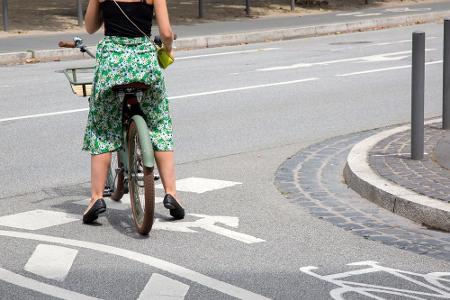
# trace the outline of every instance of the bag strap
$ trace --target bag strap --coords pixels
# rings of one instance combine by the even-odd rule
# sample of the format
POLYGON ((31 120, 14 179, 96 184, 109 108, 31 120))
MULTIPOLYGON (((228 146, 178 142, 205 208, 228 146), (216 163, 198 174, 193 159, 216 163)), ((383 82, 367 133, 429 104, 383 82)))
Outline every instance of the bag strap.
MULTIPOLYGON (((145 36, 151 41, 151 38, 133 22, 123 10, 117 2, 116 0, 112 0, 121 12, 132 25, 137 29, 145 36)), ((142 4, 143 0, 141 2, 142 4)))

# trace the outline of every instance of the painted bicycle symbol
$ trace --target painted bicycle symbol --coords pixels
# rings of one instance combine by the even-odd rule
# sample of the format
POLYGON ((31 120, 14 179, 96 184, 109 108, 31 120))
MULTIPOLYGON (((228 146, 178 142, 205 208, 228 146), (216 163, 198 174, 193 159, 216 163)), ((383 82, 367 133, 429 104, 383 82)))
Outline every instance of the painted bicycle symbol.
POLYGON ((314 277, 339 286, 339 287, 330 291, 330 295, 333 299, 340 300, 346 299, 343 295, 358 294, 373 299, 383 300, 382 295, 402 296, 402 299, 415 299, 419 300, 438 299, 450 299, 450 272, 436 272, 423 274, 400 270, 382 266, 374 261, 363 261, 347 264, 349 266, 365 266, 366 268, 328 275, 320 275, 314 272, 318 268, 313 266, 303 267, 299 269, 303 272, 314 277), (370 284, 349 280, 349 277, 371 274, 378 272, 383 272, 408 282, 410 286, 415 286, 415 289, 404 289, 374 284, 370 284))

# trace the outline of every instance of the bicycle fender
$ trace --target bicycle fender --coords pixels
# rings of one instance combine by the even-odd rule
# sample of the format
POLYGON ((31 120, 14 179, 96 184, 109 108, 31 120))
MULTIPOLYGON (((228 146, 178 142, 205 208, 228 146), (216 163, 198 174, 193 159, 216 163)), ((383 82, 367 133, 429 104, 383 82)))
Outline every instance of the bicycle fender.
POLYGON ((136 115, 131 118, 136 125, 139 137, 139 141, 140 141, 143 159, 144 166, 146 167, 153 168, 155 163, 154 156, 154 152, 150 138, 148 126, 142 116, 138 115, 136 115))

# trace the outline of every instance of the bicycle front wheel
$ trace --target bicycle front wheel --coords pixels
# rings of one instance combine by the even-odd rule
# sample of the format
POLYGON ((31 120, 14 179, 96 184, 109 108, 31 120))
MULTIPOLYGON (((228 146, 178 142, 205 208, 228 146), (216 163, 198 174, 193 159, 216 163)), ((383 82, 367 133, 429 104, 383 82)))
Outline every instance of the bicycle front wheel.
POLYGON ((139 233, 145 235, 149 233, 152 227, 154 219, 155 197, 155 190, 153 168, 145 167, 144 164, 142 154, 143 152, 136 123, 132 121, 129 127, 128 134, 128 148, 129 170, 129 188, 131 207, 133 219, 139 233))

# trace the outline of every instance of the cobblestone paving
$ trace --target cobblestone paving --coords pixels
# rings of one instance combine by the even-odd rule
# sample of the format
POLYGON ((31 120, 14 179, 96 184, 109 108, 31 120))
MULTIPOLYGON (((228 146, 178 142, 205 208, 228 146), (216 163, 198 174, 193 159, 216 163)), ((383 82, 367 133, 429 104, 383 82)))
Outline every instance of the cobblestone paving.
POLYGON ((450 234, 426 229, 418 224, 390 212, 361 197, 346 185, 342 175, 348 153, 356 143, 378 131, 369 131, 333 138, 310 146, 291 157, 282 164, 275 175, 275 184, 283 195, 290 201, 301 206, 315 216, 362 237, 416 253, 428 255, 440 259, 450 261, 450 234))
POLYGON ((410 159, 410 131, 399 133, 379 142, 369 153, 369 163, 373 170, 383 177, 402 186, 414 191, 420 194, 450 203, 450 171, 443 168, 436 162, 432 158, 435 145, 443 136, 443 131, 436 126, 425 126, 425 155, 422 161, 410 159))

